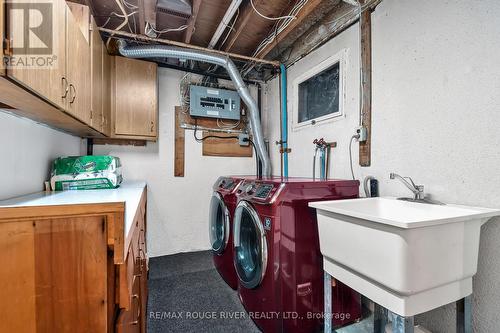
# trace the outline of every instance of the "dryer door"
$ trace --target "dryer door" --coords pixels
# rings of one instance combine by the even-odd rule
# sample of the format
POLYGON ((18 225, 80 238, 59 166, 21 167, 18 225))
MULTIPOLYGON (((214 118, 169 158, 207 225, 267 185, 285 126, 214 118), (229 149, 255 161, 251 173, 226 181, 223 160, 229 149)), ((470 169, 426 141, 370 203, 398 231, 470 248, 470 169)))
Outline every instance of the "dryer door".
POLYGON ((223 200, 222 196, 218 192, 214 192, 211 201, 210 205, 209 228, 209 235, 212 248, 213 252, 218 255, 222 254, 226 247, 229 239, 230 227, 230 218, 228 209, 226 205, 223 200))
POLYGON ((256 288, 261 282, 265 274, 267 263, 267 245, 265 232, 263 226, 257 213, 250 203, 245 201, 241 201, 236 208, 234 222, 234 254, 235 267, 241 284, 248 289, 256 288))

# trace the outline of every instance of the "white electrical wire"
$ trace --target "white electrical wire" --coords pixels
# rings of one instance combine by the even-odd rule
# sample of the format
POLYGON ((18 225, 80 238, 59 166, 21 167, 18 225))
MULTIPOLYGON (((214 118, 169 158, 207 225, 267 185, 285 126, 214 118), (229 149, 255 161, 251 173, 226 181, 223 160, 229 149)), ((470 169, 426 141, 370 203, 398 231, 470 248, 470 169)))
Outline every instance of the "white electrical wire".
POLYGON ((217 118, 217 126, 222 129, 233 129, 237 128, 240 124, 240 121, 236 121, 238 122, 231 124, 223 123, 225 122, 221 119, 217 118))
MULTIPOLYGON (((118 31, 122 29, 124 26, 128 24, 128 15, 123 4, 120 0, 115 0, 115 1, 122 12, 124 20, 119 26, 114 29, 114 31, 118 31)), ((106 43, 106 47, 109 48, 109 44, 112 36, 114 35, 112 34, 111 34, 106 43)))
POLYGON ((351 137, 349 145, 349 151, 350 169, 353 181, 354 180, 355 180, 354 172, 353 170, 352 153, 352 144, 353 140, 357 139, 359 138, 359 134, 356 134, 351 137))
MULTIPOLYGON (((285 30, 304 6, 307 4, 308 0, 301 0, 296 3, 287 16, 283 16, 285 19, 277 23, 276 23, 274 31, 270 34, 259 44, 251 56, 256 57, 265 47, 273 42, 279 34, 285 30)), ((242 71, 244 72, 254 67, 254 64, 250 63, 245 65, 242 71)))
POLYGON ((295 16, 291 16, 287 15, 288 16, 274 17, 269 17, 259 12, 256 8, 253 2, 253 0, 250 0, 251 5, 254 11, 261 17, 268 20, 280 20, 288 18, 296 19, 296 17, 295 16))
POLYGON ((220 50, 222 47, 225 43, 230 35, 233 30, 234 32, 234 27, 239 16, 240 10, 239 12, 239 8, 238 7, 235 18, 234 17, 233 22, 231 26, 226 26, 230 29, 229 30, 225 37, 221 43, 219 47, 220 50))
POLYGON ((125 0, 122 0, 123 4, 129 9, 135 10, 133 9, 138 9, 138 6, 134 5, 130 3, 125 0))
POLYGON ((182 25, 176 28, 170 28, 162 30, 157 30, 148 22, 146 22, 145 32, 146 31, 154 31, 159 36, 162 34, 170 32, 173 32, 182 31, 188 28, 190 26, 186 25, 182 25))
POLYGON ((139 12, 137 11, 133 11, 135 12, 130 13, 125 16, 126 15, 119 14, 115 12, 111 12, 110 15, 105 22, 101 27, 105 27, 109 22, 112 17, 113 16, 117 16, 115 17, 122 18, 129 17, 139 12))

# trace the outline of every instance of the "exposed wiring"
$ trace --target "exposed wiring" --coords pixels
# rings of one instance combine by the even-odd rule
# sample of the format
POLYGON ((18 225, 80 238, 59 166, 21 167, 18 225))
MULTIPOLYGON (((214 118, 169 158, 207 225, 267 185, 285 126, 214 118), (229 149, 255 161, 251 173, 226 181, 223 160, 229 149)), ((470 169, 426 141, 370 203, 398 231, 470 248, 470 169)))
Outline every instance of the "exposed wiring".
POLYGON ((219 49, 221 49, 227 40, 229 36, 230 36, 232 31, 234 31, 234 27, 239 16, 240 11, 239 8, 238 8, 235 16, 232 22, 231 26, 226 26, 230 29, 229 30, 222 42, 220 44, 219 49))
POLYGON ((250 0, 251 5, 254 11, 261 17, 268 20, 280 20, 289 18, 293 19, 297 19, 296 18, 295 16, 286 15, 288 16, 274 17, 269 17, 259 12, 255 6, 253 2, 253 0, 250 0))
POLYGON ((239 139, 239 137, 237 136, 223 136, 209 135, 202 138, 198 138, 197 135, 197 130, 198 126, 197 123, 197 119, 195 119, 194 131, 193 132, 194 138, 196 142, 200 143, 207 139, 211 138, 228 139, 239 139))
MULTIPOLYGON (((276 23, 273 29, 273 32, 269 34, 266 38, 262 40, 255 50, 252 55, 253 57, 257 57, 262 50, 270 44, 273 43, 277 36, 285 30, 304 6, 307 4, 308 0, 299 0, 290 11, 287 16, 283 16, 284 19, 276 23)), ((254 63, 247 63, 242 70, 244 73, 246 76, 255 65, 254 63)))
POLYGON ((352 153, 352 144, 354 140, 359 138, 359 134, 356 134, 351 137, 349 145, 349 152, 350 168, 353 181, 354 180, 355 180, 354 172, 353 170, 352 153))
POLYGON ((103 28, 109 24, 110 20, 115 17, 120 18, 130 17, 131 16, 139 12, 135 11, 131 13, 126 15, 119 14, 115 12, 111 12, 108 17, 104 24, 101 26, 99 27, 103 28))
MULTIPOLYGON (((119 26, 114 29, 116 31, 118 31, 128 24, 128 15, 123 4, 120 0, 115 0, 115 1, 122 12, 124 20, 123 21, 119 26)), ((110 49, 109 48, 109 45, 110 41, 114 34, 111 34, 108 38, 107 42, 106 43, 106 48, 110 49)))
POLYGON ((188 28, 190 26, 186 25, 182 25, 176 28, 170 28, 162 30, 157 30, 148 22, 146 22, 145 31, 147 32, 152 31, 156 33, 158 38, 159 35, 170 32, 175 32, 182 31, 188 28))
POLYGON ((133 9, 138 9, 138 6, 134 5, 130 3, 125 0, 122 0, 122 1, 126 8, 127 7, 128 9, 135 10, 133 9))
POLYGON ((225 122, 221 119, 217 118, 217 126, 222 129, 233 129, 237 128, 240 124, 240 121, 235 122, 234 124, 230 124, 224 123, 225 122))

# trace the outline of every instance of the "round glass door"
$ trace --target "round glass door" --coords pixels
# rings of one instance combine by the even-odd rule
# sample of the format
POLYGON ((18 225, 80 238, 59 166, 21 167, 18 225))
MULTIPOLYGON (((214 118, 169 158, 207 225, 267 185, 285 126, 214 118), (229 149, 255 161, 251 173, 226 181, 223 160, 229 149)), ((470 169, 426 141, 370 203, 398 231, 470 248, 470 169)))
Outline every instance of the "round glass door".
POLYGON ((256 288, 261 282, 264 276, 267 264, 267 246, 265 234, 262 224, 258 215, 252 206, 247 202, 243 201, 238 204, 235 212, 234 225, 234 255, 235 267, 241 284, 248 289, 256 288))
POLYGON ((226 247, 228 242, 230 229, 229 225, 230 221, 229 212, 221 196, 218 192, 214 192, 210 204, 209 227, 209 235, 212 249, 214 253, 218 254, 222 254, 226 247))

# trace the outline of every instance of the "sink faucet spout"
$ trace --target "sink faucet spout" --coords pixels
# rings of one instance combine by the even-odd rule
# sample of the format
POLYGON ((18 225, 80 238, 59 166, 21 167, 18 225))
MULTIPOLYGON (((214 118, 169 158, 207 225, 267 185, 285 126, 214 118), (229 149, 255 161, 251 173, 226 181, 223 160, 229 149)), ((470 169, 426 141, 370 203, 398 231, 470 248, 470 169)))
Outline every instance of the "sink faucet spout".
POLYGON ((425 197, 424 190, 424 186, 422 185, 416 185, 410 177, 403 177, 395 173, 390 173, 390 179, 397 179, 401 181, 414 195, 414 199, 424 199, 425 197))

